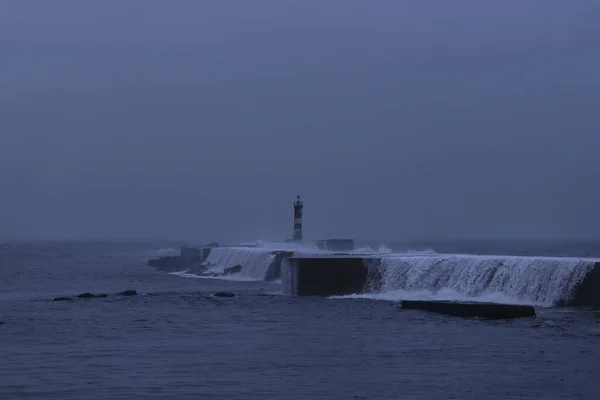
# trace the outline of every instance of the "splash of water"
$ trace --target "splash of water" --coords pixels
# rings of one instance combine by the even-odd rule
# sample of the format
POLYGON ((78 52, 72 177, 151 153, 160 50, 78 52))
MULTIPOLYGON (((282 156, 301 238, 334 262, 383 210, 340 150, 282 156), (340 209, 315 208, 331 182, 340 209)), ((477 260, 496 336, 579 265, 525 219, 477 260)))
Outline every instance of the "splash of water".
POLYGON ((241 271, 235 274, 240 277, 251 278, 257 280, 264 280, 275 258, 273 251, 269 249, 248 247, 228 247, 224 248, 216 248, 212 249, 205 263, 209 266, 207 273, 224 274, 229 267, 241 266, 241 271))
POLYGON ((172 248, 162 248, 155 253, 160 257, 176 256, 180 255, 180 251, 172 248))
POLYGON ((434 299, 496 301, 547 306, 569 300, 575 285, 581 281, 594 266, 595 261, 582 259, 527 257, 478 256, 464 255, 414 255, 412 256, 394 256, 383 258, 380 263, 369 267, 368 289, 376 293, 369 295, 375 298, 406 299, 417 298, 434 299))

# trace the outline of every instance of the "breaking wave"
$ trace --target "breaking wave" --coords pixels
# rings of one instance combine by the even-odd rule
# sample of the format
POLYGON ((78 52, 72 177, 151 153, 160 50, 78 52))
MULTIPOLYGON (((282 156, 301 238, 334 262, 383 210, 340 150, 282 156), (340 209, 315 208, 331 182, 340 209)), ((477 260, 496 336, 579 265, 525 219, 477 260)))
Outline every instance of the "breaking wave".
POLYGON ((238 245, 237 247, 250 247, 260 249, 266 249, 274 251, 319 251, 319 250, 315 243, 291 242, 271 242, 258 240, 258 241, 243 243, 238 245))
POLYGON ((374 249, 369 246, 365 246, 351 251, 351 253, 359 253, 378 254, 390 254, 395 252, 390 248, 384 245, 380 245, 377 249, 374 249))
POLYGON ((353 296, 391 300, 414 299, 431 299, 488 301, 549 306, 568 301, 572 295, 574 287, 588 274, 595 264, 595 260, 563 258, 454 255, 421 255, 384 257, 381 262, 369 266, 369 277, 367 283, 367 294, 353 296))
POLYGON ((163 248, 157 251, 156 252, 156 253, 159 257, 176 256, 180 255, 180 251, 172 248, 163 248))
POLYGON ((223 276, 216 277, 199 275, 188 270, 182 270, 184 271, 171 272, 167 274, 171 275, 176 276, 184 278, 201 279, 207 279, 222 280, 240 282, 250 282, 258 280, 250 277, 246 277, 237 275, 223 276))
POLYGON ((267 276, 275 258, 275 255, 271 249, 245 247, 229 247, 225 248, 216 248, 212 249, 205 262, 208 267, 205 273, 219 274, 223 274, 227 273, 227 269, 240 266, 241 270, 231 275, 242 278, 248 278, 256 280, 266 280, 267 276))

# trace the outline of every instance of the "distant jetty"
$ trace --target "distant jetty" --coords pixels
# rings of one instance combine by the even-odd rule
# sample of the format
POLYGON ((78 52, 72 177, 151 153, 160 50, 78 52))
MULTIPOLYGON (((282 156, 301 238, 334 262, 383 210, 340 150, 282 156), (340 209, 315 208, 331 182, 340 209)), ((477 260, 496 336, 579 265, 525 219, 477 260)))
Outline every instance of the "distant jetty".
POLYGON ((550 306, 575 306, 600 308, 600 262, 590 259, 580 259, 553 257, 480 256, 472 255, 440 254, 384 254, 356 249, 353 239, 329 239, 303 242, 303 203, 298 195, 294 205, 293 235, 291 239, 281 243, 260 244, 242 244, 234 246, 220 246, 216 243, 195 247, 185 246, 180 248, 180 254, 150 259, 148 264, 162 271, 186 273, 206 277, 259 280, 270 282, 281 280, 284 293, 300 296, 339 296, 400 290, 405 291, 424 291, 434 294, 446 288, 468 298, 476 298, 481 295, 496 294, 512 296, 514 300, 550 306))
MULTIPOLYGON (((386 255, 359 253, 355 251, 330 250, 313 253, 301 250, 259 248, 241 246, 227 247, 209 246, 205 247, 181 247, 181 255, 161 257, 149 260, 148 264, 160 270, 168 272, 184 272, 209 277, 223 277, 239 275, 246 271, 259 274, 251 276, 259 280, 270 281, 281 280, 284 293, 300 296, 341 296, 365 293, 372 293, 380 291, 385 279, 381 265, 389 259, 386 255)), ((568 288, 565 298, 553 305, 558 306, 575 306, 600 308, 600 262, 589 261, 589 267, 577 281, 561 282, 540 282, 535 285, 549 285, 568 288)), ((445 268, 441 257, 427 256, 441 264, 430 268, 445 268)), ((493 269, 487 279, 488 284, 495 278, 493 269)), ((553 262, 563 262, 556 257, 553 262)), ((467 262, 470 256, 462 256, 467 262)), ((482 258, 482 264, 490 260, 482 258)), ((415 259, 407 255, 406 260, 415 259)), ((461 256, 454 256, 460 262, 461 256)), ((466 276, 463 279, 474 279, 466 276)), ((565 277, 570 280, 575 278, 565 277)))
MULTIPOLYGON (((221 252, 226 249, 232 248, 239 249, 253 249, 257 246, 253 244, 244 244, 233 246, 221 247, 216 243, 213 242, 205 246, 197 247, 181 246, 179 255, 172 255, 155 258, 148 260, 148 265, 152 266, 162 271, 169 272, 179 272, 184 271, 201 276, 214 277, 227 276, 240 273, 247 259, 236 260, 235 258, 231 259, 232 264, 224 266, 221 270, 215 270, 213 264, 209 258, 212 252, 216 249, 221 252)), ((265 252, 273 255, 264 278, 267 281, 272 281, 280 278, 282 261, 286 258, 293 256, 296 252, 293 250, 285 249, 285 243, 280 244, 284 249, 265 250, 265 252)), ((355 242, 351 239, 328 239, 311 242, 318 250, 327 251, 353 251, 355 242)))

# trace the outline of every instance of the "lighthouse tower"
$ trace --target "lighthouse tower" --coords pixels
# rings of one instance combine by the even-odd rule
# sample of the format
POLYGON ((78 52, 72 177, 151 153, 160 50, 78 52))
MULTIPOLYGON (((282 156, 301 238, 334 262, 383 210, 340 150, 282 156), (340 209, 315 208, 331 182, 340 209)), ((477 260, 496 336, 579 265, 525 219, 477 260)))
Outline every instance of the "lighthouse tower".
POLYGON ((297 196, 297 199, 294 203, 294 229, 293 236, 292 240, 296 242, 302 241, 302 217, 303 203, 300 199, 300 196, 297 196))

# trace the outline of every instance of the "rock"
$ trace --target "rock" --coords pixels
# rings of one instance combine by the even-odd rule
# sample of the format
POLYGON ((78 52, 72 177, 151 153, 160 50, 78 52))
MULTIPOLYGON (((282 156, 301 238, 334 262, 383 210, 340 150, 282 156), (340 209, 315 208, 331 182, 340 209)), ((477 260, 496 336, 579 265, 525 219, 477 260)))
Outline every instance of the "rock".
POLYGON ((117 295, 122 296, 134 296, 138 294, 136 290, 123 290, 125 291, 118 292, 117 295))
POLYGON ((468 318, 505 319, 531 317, 536 315, 534 307, 525 305, 518 305, 491 303, 465 302, 449 301, 404 300, 401 304, 400 308, 405 309, 421 310, 439 313, 452 316, 456 316, 468 318))
POLYGON ((237 265, 232 267, 224 269, 224 275, 230 275, 238 273, 240 273, 242 269, 242 267, 241 265, 237 265))
POLYGON ((66 297, 67 296, 63 297, 57 297, 52 300, 54 301, 70 301, 75 300, 71 297, 66 297))
POLYGON ((221 291, 222 292, 217 292, 212 296, 219 297, 235 297, 234 293, 221 291))
POLYGON ((82 293, 76 297, 80 298, 106 298, 107 296, 107 294, 95 294, 87 292, 83 293, 82 293))

